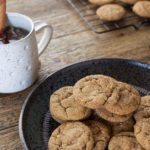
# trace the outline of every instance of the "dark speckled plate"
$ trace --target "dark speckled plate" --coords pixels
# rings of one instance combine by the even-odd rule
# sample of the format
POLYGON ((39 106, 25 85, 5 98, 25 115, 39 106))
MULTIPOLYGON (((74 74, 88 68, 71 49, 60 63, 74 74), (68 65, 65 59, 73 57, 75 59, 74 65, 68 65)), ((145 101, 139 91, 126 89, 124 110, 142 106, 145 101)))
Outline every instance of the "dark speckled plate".
POLYGON ((132 85, 140 91, 142 95, 148 94, 150 90, 150 65, 130 60, 118 59, 96 59, 98 60, 93 60, 77 63, 64 68, 50 75, 34 88, 31 92, 26 99, 21 111, 19 125, 19 131, 22 144, 24 149, 29 150, 47 150, 47 146, 48 140, 52 132, 59 124, 50 117, 49 110, 49 98, 52 93, 56 90, 64 86, 69 85, 74 85, 76 81, 77 81, 81 78, 91 74, 102 74, 111 76, 118 80, 128 83, 132 85))

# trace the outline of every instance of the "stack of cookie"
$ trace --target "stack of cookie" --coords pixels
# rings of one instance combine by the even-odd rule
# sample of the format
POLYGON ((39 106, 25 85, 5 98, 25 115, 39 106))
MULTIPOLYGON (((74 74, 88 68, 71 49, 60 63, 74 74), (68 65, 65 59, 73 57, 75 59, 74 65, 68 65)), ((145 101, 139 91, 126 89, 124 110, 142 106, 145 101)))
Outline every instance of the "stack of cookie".
POLYGON ((137 15, 141 17, 150 18, 150 1, 146 0, 117 0, 119 1, 113 0, 89 0, 90 3, 100 6, 97 10, 96 13, 99 18, 105 21, 116 21, 122 19, 125 15, 126 11, 124 7, 123 8, 124 4, 133 5, 133 12, 137 15))
POLYGON ((131 150, 129 149, 143 150, 142 145, 146 150, 150 150, 149 138, 150 134, 149 129, 150 119, 144 119, 144 126, 142 123, 141 118, 150 117, 150 96, 141 98, 137 90, 125 83, 117 81, 113 78, 107 76, 101 75, 90 75, 79 80, 73 87, 71 86, 62 87, 53 93, 50 98, 50 112, 52 116, 55 120, 61 124, 52 134, 49 141, 49 149, 53 150, 104 150, 108 146, 109 150, 131 150), (143 142, 142 139, 144 135, 147 136, 147 141, 143 142), (135 122, 133 118, 133 114, 136 121, 139 120, 135 126, 135 122), (133 126, 135 130, 133 134, 133 126))

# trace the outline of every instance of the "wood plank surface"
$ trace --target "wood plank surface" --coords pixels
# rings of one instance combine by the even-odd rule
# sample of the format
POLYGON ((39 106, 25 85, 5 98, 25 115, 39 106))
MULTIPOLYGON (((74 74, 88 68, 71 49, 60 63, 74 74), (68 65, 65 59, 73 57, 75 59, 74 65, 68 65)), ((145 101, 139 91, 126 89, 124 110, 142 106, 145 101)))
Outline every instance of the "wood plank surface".
MULTIPOLYGON (((100 58, 115 58, 113 57, 132 59, 150 63, 150 50, 149 46, 150 42, 150 27, 142 27, 139 31, 135 31, 133 28, 129 28, 98 35, 94 33, 89 28, 82 20, 74 10, 68 4, 65 0, 24 0, 7 0, 7 10, 11 12, 16 12, 25 14, 29 16, 34 20, 43 20, 52 25, 54 30, 53 38, 47 49, 45 51, 40 57, 41 65, 39 72, 39 80, 35 83, 37 84, 38 82, 49 74, 67 65, 80 61, 93 59, 100 58)), ((0 94, 0 150, 22 150, 21 146, 18 133, 18 121, 21 108, 24 101, 27 95, 31 90, 34 86, 22 92, 17 93, 8 95, 0 94)), ((39 39, 41 35, 39 35, 38 38, 39 39)))

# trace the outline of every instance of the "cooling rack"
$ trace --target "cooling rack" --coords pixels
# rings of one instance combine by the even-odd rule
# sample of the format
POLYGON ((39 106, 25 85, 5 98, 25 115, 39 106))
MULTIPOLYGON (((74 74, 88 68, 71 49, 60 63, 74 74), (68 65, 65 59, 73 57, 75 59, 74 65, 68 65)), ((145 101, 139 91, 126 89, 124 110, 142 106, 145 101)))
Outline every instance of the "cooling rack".
POLYGON ((114 30, 118 30, 123 28, 132 27, 137 30, 142 26, 145 25, 150 25, 150 19, 143 18, 139 17, 132 12, 132 10, 131 6, 127 5, 124 5, 125 9, 126 7, 127 12, 124 18, 121 20, 113 22, 107 22, 100 19, 98 17, 96 14, 96 9, 99 8, 95 5, 89 3, 88 0, 67 0, 67 1, 75 10, 81 17, 86 23, 90 28, 92 30, 96 33, 99 34, 112 31, 114 30))

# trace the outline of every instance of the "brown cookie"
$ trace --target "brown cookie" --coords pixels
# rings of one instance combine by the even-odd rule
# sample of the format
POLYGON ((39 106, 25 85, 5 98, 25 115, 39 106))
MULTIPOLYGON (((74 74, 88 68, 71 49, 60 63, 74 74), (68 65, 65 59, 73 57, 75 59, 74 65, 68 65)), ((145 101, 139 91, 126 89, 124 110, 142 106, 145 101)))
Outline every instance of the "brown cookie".
POLYGON ((145 96, 141 98, 141 102, 140 106, 136 112, 135 111, 134 117, 136 121, 138 121, 144 118, 150 118, 150 96, 145 96))
POLYGON ((136 3, 133 7, 133 12, 137 14, 137 15, 141 17, 150 18, 150 1, 140 1, 136 3))
POLYGON ((141 99, 140 108, 146 107, 150 107, 150 95, 146 95, 148 96, 143 96, 141 99))
POLYGON ((121 2, 132 5, 133 4, 134 4, 139 1, 142 1, 140 0, 120 0, 121 2))
POLYGON ((48 146, 50 150, 93 150, 94 142, 92 132, 89 128, 89 127, 84 124, 80 122, 67 122, 65 123, 64 123, 54 130, 54 131, 51 136, 49 140, 48 146))
POLYGON ((134 118, 130 118, 130 119, 124 122, 120 123, 116 125, 112 125, 111 129, 112 131, 112 136, 113 136, 121 132, 126 132, 133 131, 133 127, 135 123, 133 119, 134 118))
POLYGON ((131 113, 138 109, 138 108, 140 104, 141 99, 140 95, 137 90, 132 87, 129 85, 125 83, 121 82, 117 82, 117 86, 114 88, 112 93, 110 97, 109 96, 107 100, 104 105, 104 106, 106 110, 115 114, 122 115, 130 114, 131 113))
POLYGON ((115 1, 113 0, 89 0, 90 3, 97 5, 102 5, 110 3, 115 1))
POLYGON ((150 118, 146 118, 142 119, 135 124, 134 129, 134 133, 138 142, 143 146, 143 148, 147 149, 145 150, 150 150, 150 118))
POLYGON ((105 150, 105 149, 110 138, 110 129, 104 124, 100 122, 92 120, 89 120, 84 122, 91 130, 93 134, 94 144, 94 148, 91 150, 105 150))
POLYGON ((50 111, 55 120, 55 117, 57 122, 57 120, 61 123, 66 121, 75 120, 81 120, 89 117, 91 113, 91 110, 76 103, 74 98, 73 95, 73 87, 71 86, 68 86, 61 88, 56 91, 51 95, 50 100, 50 111), (60 122, 61 121, 63 122, 60 122))
POLYGON ((91 76, 87 76, 79 80, 75 85, 73 89, 73 94, 75 98, 76 102, 86 107, 92 108, 94 109, 99 108, 103 106, 107 100, 107 99, 111 94, 116 85, 113 81, 113 80, 116 80, 110 77, 102 75, 89 75, 91 76))
POLYGON ((120 115, 114 114, 110 112, 109 112, 104 108, 99 108, 101 109, 96 109, 96 112, 98 116, 107 121, 114 123, 118 123, 126 121, 132 116, 132 112, 131 114, 124 115, 120 115))
POLYGON ((139 145, 135 137, 133 132, 122 132, 112 137, 109 143, 108 148, 110 150, 145 150, 141 147, 140 143, 139 145))
POLYGON ((117 4, 107 4, 103 6, 101 6, 101 7, 97 9, 96 13, 99 18, 106 21, 116 21, 122 19, 124 16, 126 11, 125 10, 123 7, 117 4))

